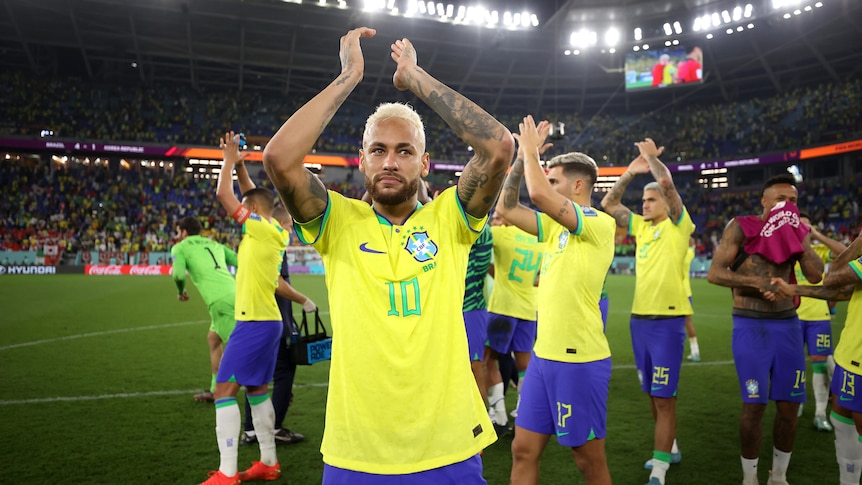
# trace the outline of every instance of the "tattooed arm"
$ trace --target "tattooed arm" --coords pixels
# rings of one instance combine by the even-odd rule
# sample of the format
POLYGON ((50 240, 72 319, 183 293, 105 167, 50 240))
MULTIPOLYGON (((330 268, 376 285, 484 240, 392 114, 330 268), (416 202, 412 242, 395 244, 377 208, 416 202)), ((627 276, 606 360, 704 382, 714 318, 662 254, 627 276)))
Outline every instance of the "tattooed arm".
POLYGON ((772 282, 778 286, 784 292, 791 292, 793 295, 814 298, 824 300, 842 301, 850 299, 855 289, 855 285, 851 284, 843 287, 829 288, 821 286, 792 285, 780 278, 773 278, 772 282))
POLYGON ((436 79, 417 65, 416 50, 407 38, 396 41, 392 46, 392 57, 398 65, 392 81, 398 90, 409 90, 434 110, 462 140, 474 149, 474 155, 462 172, 457 189, 459 198, 466 212, 475 217, 485 217, 493 206, 505 177, 507 168, 513 157, 515 147, 513 137, 505 127, 476 104, 436 79))
POLYGON ((631 211, 621 203, 622 196, 631 180, 635 177, 636 173, 630 170, 626 170, 614 184, 601 201, 601 205, 604 210, 615 219, 618 227, 628 230, 631 215, 631 211))
POLYGON ((525 206, 519 202, 519 193, 521 184, 524 177, 524 159, 521 149, 519 148, 518 156, 513 164, 509 173, 506 178, 499 198, 496 204, 496 211, 512 224, 533 235, 538 235, 538 225, 537 216, 535 211, 525 206))
POLYGON ((676 188, 669 170, 658 158, 664 150, 664 147, 657 147, 654 141, 650 138, 647 138, 643 141, 635 143, 639 150, 641 155, 648 163, 651 173, 660 186, 664 200, 668 207, 668 215, 673 223, 678 223, 683 212, 684 208, 682 200, 676 188))
MULTIPOLYGON (((744 240, 744 235, 738 221, 734 219, 726 226, 718 247, 715 252, 707 277, 708 281, 713 284, 733 288, 748 288, 760 291, 763 295, 769 292, 778 292, 778 286, 773 284, 770 277, 759 276, 755 274, 739 274, 730 268, 737 256, 744 240)), ((782 293, 785 297, 789 295, 782 293)))
POLYGON ((810 244, 811 236, 810 232, 803 240, 803 253, 799 261, 800 268, 808 281, 811 283, 816 284, 820 282, 823 279, 824 265, 823 261, 820 257, 813 249, 810 244))
POLYGON ((350 31, 341 38, 340 54, 342 71, 338 78, 293 114, 271 139, 264 150, 263 161, 267 173, 277 189, 289 212, 297 222, 307 222, 321 215, 326 207, 328 195, 322 182, 303 166, 303 160, 337 110, 362 79, 364 72, 364 61, 360 46, 360 39, 375 36, 376 30, 361 27, 350 31))
POLYGON ((832 264, 824 279, 823 283, 824 287, 831 288, 839 287, 850 284, 859 284, 861 278, 848 263, 853 260, 862 257, 862 237, 857 237, 846 250, 842 252, 832 264))

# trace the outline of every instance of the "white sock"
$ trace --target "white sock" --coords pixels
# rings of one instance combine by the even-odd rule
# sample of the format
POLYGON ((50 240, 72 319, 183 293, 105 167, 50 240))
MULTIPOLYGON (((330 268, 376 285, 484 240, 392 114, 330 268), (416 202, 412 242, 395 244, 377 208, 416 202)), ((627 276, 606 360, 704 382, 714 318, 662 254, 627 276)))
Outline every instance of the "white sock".
POLYGON ((828 380, 827 382, 831 384, 833 377, 836 364, 833 355, 829 355, 827 358, 827 370, 828 380))
POLYGON ((508 421, 508 415, 506 411, 505 404, 503 382, 492 385, 489 389, 488 398, 490 406, 494 408, 495 414, 496 424, 503 426, 507 425, 508 421))
POLYGON ((228 398, 216 400, 216 432, 220 457, 220 463, 219 470, 225 475, 231 477, 237 474, 238 445, 241 426, 241 420, 240 411, 235 398, 228 398))
POLYGON ((678 444, 676 439, 674 439, 672 446, 671 453, 679 453, 679 451, 678 444))
POLYGON ((666 462, 653 458, 652 463, 652 470, 650 476, 650 480, 654 477, 658 478, 661 484, 664 485, 665 483, 666 473, 670 466, 669 462, 666 462))
POLYGON ((690 349, 690 353, 693 355, 699 355, 699 346, 697 341, 697 337, 691 337, 690 339, 689 337, 690 349))
POLYGON ((271 400, 267 393, 267 398, 262 402, 251 406, 252 418, 253 424, 259 445, 261 457, 260 461, 266 465, 271 466, 277 463, 276 448, 274 437, 274 431, 275 417, 274 408, 271 400))
POLYGON ((812 378, 812 383, 815 399, 816 408, 815 409, 815 416, 825 417, 829 394, 828 384, 826 380, 826 373, 818 373, 814 372, 812 378))
POLYGON ((839 467, 839 477, 841 485, 859 485, 862 474, 862 444, 858 440, 859 436, 856 430, 855 425, 852 421, 850 423, 844 422, 850 418, 839 417, 833 412, 830 420, 833 426, 835 434, 835 444, 836 456, 839 467))
POLYGON ((749 479, 753 476, 756 480, 757 475, 759 458, 751 459, 747 459, 741 456, 741 461, 743 473, 743 480, 749 479))
POLYGON ((785 452, 781 451, 776 448, 773 448, 773 460, 771 473, 771 477, 775 480, 786 480, 786 473, 789 466, 789 463, 792 452, 785 452))

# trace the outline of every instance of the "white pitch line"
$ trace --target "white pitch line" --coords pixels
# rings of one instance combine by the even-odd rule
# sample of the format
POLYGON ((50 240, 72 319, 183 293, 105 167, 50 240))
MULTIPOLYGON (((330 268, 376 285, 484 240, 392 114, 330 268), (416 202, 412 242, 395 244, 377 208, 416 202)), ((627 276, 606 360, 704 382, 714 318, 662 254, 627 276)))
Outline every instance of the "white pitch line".
MULTIPOLYGON (((169 390, 131 393, 121 393, 97 395, 40 398, 13 400, 0 400, 0 406, 24 404, 88 401, 107 399, 121 399, 160 396, 167 396, 185 394, 193 394, 200 391, 200 389, 192 390, 169 390)), ((685 363, 684 366, 713 366, 733 364, 733 361, 707 361, 709 362, 691 363, 685 363)), ((305 384, 297 384, 293 386, 299 388, 310 387, 327 387, 329 383, 307 383, 305 384)), ((623 364, 614 366, 613 369, 635 369, 635 364, 623 364)))
POLYGON ((49 343, 85 338, 147 330, 154 330, 209 322, 209 320, 198 320, 194 321, 189 321, 167 324, 145 326, 111 330, 72 335, 54 338, 21 343, 4 346, 0 346, 0 351, 10 350, 11 349, 39 345, 49 343))
MULTIPOLYGON (((154 330, 203 323, 209 322, 209 320, 198 320, 194 321, 189 321, 166 324, 137 327, 87 333, 54 338, 8 345, 4 346, 0 346, 0 351, 10 350, 11 349, 38 345, 62 341, 73 340, 83 338, 100 336, 146 330, 154 330)), ((319 313, 323 315, 328 315, 329 311, 320 311, 319 313)))

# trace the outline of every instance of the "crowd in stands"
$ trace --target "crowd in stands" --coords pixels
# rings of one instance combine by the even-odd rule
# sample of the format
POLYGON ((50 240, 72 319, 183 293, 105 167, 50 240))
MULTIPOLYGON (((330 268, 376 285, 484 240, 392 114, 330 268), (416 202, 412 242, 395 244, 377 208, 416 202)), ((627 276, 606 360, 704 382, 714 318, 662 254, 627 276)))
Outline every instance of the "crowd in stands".
MULTIPOLYGON (((0 198, 0 250, 39 250, 46 245, 57 245, 66 251, 112 251, 135 252, 168 251, 173 244, 173 222, 189 212, 201 217, 206 234, 235 248, 241 237, 214 196, 215 181, 149 167, 46 162, 33 158, 0 160, 0 185, 7 189, 0 198)), ((649 136, 668 148, 662 158, 670 163, 684 160, 752 155, 862 137, 862 79, 789 91, 770 98, 727 103, 717 106, 675 106, 642 115, 600 113, 592 115, 570 113, 546 116, 565 123, 567 136, 556 140, 551 154, 578 149, 592 155, 600 165, 626 165, 635 153, 629 142, 649 136)), ((270 136, 303 100, 255 93, 228 96, 177 86, 141 87, 117 86, 71 80, 33 78, 19 72, 1 72, 0 77, 0 135, 37 137, 41 129, 50 129, 58 139, 130 141, 213 146, 225 128, 232 127, 251 135, 270 136)), ((710 258, 726 221, 734 215, 758 212, 759 191, 706 191, 693 178, 677 184, 697 226, 697 254, 710 258)), ((855 180, 806 182, 801 188, 800 209, 809 211, 825 232, 845 241, 858 233, 862 176, 855 180)), ((369 107, 346 103, 314 146, 317 152, 356 154, 369 107)), ((425 114, 428 148, 433 160, 465 161, 472 154, 438 116, 425 114)), ((350 179, 326 182, 329 188, 359 199, 364 187, 350 179)), ((627 256, 635 250, 632 238, 620 236, 616 253, 627 256)), ((503 123, 515 130, 523 113, 496 114, 503 123)), ((447 175, 431 176, 432 192, 455 182, 447 175)), ((635 210, 639 207, 639 195, 631 191, 623 202, 635 210)), ((262 172, 253 175, 264 185, 268 183, 262 172)))
MULTIPOLYGON (((664 157, 669 163, 726 157, 740 157, 862 138, 862 78, 849 81, 790 90, 768 98, 729 102, 718 105, 698 105, 690 100, 647 113, 532 113, 538 118, 564 123, 567 137, 556 141, 559 152, 575 150, 589 154, 601 165, 626 165, 635 153, 630 142, 649 136, 668 148, 664 157)), ((1 72, 0 77, 0 134, 37 137, 43 129, 50 129, 57 138, 149 142, 196 145, 216 145, 218 137, 228 127, 253 136, 268 138, 305 99, 255 92, 228 95, 176 85, 162 85, 153 87, 113 85, 69 79, 35 78, 19 72, 1 72)), ((348 102, 338 112, 314 147, 317 152, 355 154, 360 144, 365 118, 373 108, 348 102)), ((435 115, 422 106, 417 106, 426 124, 428 150, 434 160, 464 161, 469 155, 468 147, 435 115)), ((495 116, 513 131, 525 113, 507 113, 504 106, 495 116)))
MULTIPOLYGON (((57 245, 66 252, 90 251, 167 252, 175 241, 174 227, 177 220, 191 213, 203 222, 205 235, 236 249, 240 239, 239 229, 215 198, 215 179, 194 178, 194 174, 180 171, 174 176, 169 170, 133 165, 128 169, 118 165, 46 162, 31 158, 0 161, 0 185, 7 188, 0 199, 0 250, 41 251, 45 245, 57 245)), ((760 189, 742 190, 707 190, 683 180, 678 185, 684 201, 698 228, 695 234, 698 257, 711 257, 727 221, 734 216, 759 212, 760 189)), ((862 195, 862 173, 853 180, 806 181, 800 185, 800 210, 808 212, 824 233, 847 243, 858 234, 862 221, 858 203, 862 195)), ((347 181, 330 181, 327 187, 359 199, 365 189, 347 181)), ((617 255, 633 256, 634 240, 622 234, 618 238, 617 255)), ((639 211, 640 195, 638 189, 627 192, 623 202, 635 211, 639 211)), ((252 169, 252 176, 263 186, 271 186, 258 165, 252 169)), ((594 205, 599 206, 598 199, 602 194, 596 193, 594 205)), ((292 238, 292 244, 300 244, 296 238, 292 238)))

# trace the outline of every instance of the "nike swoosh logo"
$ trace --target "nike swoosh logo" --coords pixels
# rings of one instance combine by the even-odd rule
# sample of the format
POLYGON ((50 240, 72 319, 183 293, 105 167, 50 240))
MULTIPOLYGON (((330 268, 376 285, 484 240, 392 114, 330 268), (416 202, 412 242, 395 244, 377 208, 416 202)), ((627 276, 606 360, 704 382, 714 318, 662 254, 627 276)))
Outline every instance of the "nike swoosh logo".
POLYGON ((558 432, 557 435, 559 437, 563 437, 569 434, 569 432, 558 432))
POLYGON ((793 397, 797 397, 802 395, 806 393, 803 391, 799 391, 801 392, 791 392, 791 396, 793 397))
POLYGON ((839 396, 839 400, 842 401, 851 401, 854 399, 851 397, 845 398, 845 396, 839 396))
POLYGON ((660 386, 652 386, 651 389, 653 391, 660 390, 663 388, 660 386))
POLYGON ((372 249, 367 247, 367 242, 360 244, 359 249, 364 252, 375 254, 385 254, 385 252, 372 249))

